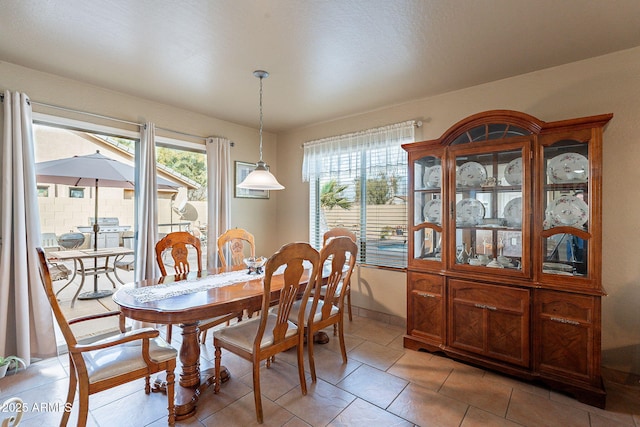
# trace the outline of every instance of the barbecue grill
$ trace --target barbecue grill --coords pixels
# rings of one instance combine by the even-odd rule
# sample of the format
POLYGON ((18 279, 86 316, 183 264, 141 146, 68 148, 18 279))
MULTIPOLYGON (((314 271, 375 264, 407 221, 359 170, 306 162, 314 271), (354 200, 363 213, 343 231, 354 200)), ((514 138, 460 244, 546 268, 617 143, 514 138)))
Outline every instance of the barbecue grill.
MULTIPOLYGON (((97 248, 103 248, 116 247, 120 246, 120 233, 130 230, 131 226, 127 226, 119 225, 119 219, 116 217, 98 217, 98 224, 99 228, 98 235, 98 242, 97 248)), ((90 247, 94 248, 94 240, 93 225, 96 219, 92 218, 89 218, 89 226, 77 226, 78 230, 83 233, 91 233, 91 242, 90 247)))
POLYGON ((58 244, 66 249, 74 249, 79 247, 83 244, 85 240, 85 236, 81 233, 66 233, 61 235, 58 239, 58 244))

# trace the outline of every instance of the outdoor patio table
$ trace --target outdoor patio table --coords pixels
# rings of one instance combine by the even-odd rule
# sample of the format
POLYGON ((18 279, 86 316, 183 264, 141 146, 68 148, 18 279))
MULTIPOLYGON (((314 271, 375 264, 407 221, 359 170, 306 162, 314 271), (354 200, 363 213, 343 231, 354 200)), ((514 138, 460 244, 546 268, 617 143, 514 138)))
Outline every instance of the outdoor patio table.
POLYGON ((106 290, 98 291, 96 283, 94 281, 94 291, 81 294, 80 293, 84 285, 86 276, 98 275, 104 273, 115 289, 116 285, 109 273, 113 273, 116 279, 122 284, 125 282, 118 276, 115 266, 116 261, 127 255, 134 254, 133 249, 121 247, 113 247, 115 248, 96 249, 81 249, 61 251, 52 251, 47 253, 47 258, 63 261, 70 260, 74 261, 73 275, 69 280, 61 289, 56 292, 57 295, 72 283, 79 274, 81 280, 77 290, 71 302, 71 306, 73 309, 76 299, 92 299, 101 298, 112 294, 114 290, 106 290), (91 267, 86 267, 84 260, 87 259, 96 260, 91 267), (104 263, 96 261, 100 258, 104 258, 104 263), (109 263, 112 258, 113 262, 109 263))
MULTIPOLYGON (((261 307, 263 292, 263 275, 248 274, 246 267, 238 266, 199 272, 191 272, 185 275, 168 276, 124 285, 113 294, 113 301, 119 305, 124 315, 132 319, 145 322, 164 324, 180 324, 182 329, 182 340, 179 356, 182 368, 176 387, 176 420, 185 419, 195 414, 198 400, 206 389, 214 383, 214 369, 200 371, 200 352, 198 323, 202 320, 248 309, 250 313, 261 307)), ((271 286, 273 300, 277 299, 282 288, 283 275, 273 275, 271 286)), ((301 279, 301 283, 308 283, 309 268, 301 279)), ((223 381, 229 374, 228 370, 223 368, 223 381)))

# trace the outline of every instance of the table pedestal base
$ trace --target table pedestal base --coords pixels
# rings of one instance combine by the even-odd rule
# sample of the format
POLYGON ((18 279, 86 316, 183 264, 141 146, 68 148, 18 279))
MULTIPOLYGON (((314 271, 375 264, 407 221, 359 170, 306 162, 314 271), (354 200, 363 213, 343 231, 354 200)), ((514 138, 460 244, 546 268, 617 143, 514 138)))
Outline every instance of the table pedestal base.
POLYGON ((103 291, 98 291, 82 293, 78 295, 77 299, 82 300, 99 299, 108 296, 112 295, 114 292, 113 290, 101 290, 103 291))
MULTIPOLYGON (((175 382, 175 414, 176 420, 182 420, 195 415, 198 401, 200 396, 210 387, 214 386, 215 382, 215 373, 213 368, 209 368, 201 373, 201 380, 199 385, 191 387, 180 386, 179 382, 175 382)), ((166 388, 165 373, 159 375, 154 382, 152 388, 152 392, 159 392, 166 393, 166 388)), ((226 367, 221 366, 221 383, 227 382, 230 378, 230 373, 226 367)))

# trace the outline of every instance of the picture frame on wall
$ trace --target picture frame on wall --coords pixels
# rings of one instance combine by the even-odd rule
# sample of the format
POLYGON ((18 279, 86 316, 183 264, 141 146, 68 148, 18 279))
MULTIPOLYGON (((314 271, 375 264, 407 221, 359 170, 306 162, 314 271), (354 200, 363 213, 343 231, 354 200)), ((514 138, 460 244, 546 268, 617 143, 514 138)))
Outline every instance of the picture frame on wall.
POLYGON ((238 188, 237 185, 241 183, 256 167, 255 163, 251 163, 239 161, 235 161, 235 184, 234 186, 235 190, 234 194, 236 198, 246 198, 265 199, 269 199, 269 190, 262 190, 246 189, 238 188))

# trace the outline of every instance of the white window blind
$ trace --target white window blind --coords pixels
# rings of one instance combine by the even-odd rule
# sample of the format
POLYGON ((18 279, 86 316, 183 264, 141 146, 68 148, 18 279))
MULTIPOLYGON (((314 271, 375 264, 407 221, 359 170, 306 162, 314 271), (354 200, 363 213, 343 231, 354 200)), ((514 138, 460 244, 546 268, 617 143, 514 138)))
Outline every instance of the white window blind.
POLYGON ((378 128, 304 143, 303 180, 310 182, 310 243, 318 249, 322 244, 322 236, 329 228, 344 227, 356 233, 358 240, 360 264, 402 268, 406 267, 407 251, 407 155, 400 145, 414 141, 415 122, 409 121, 378 128))

